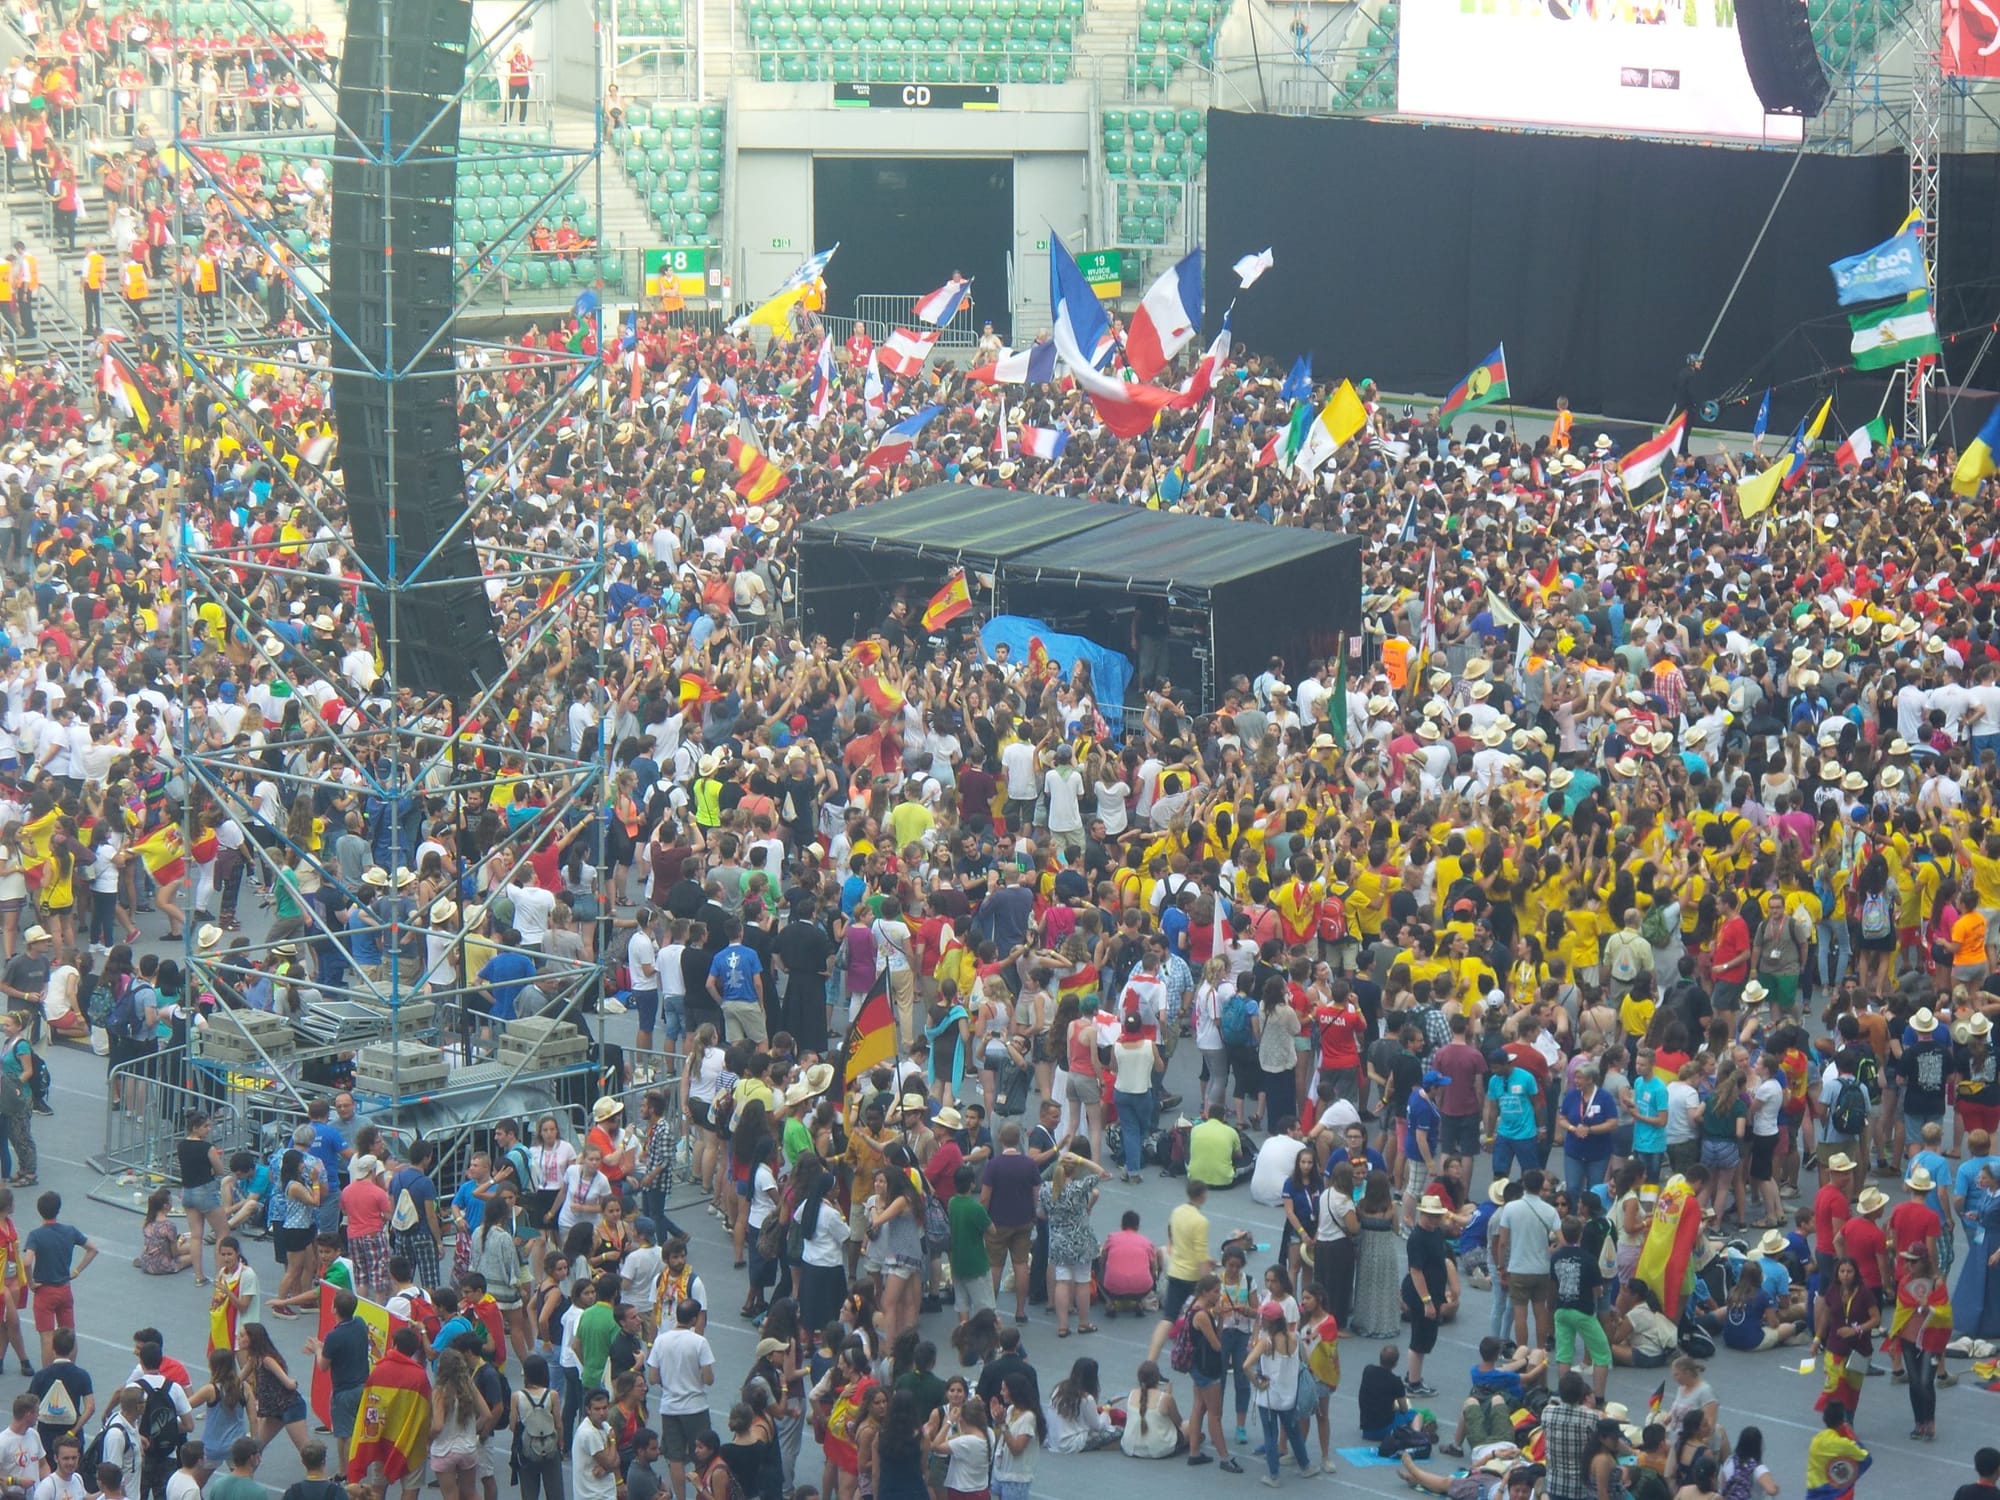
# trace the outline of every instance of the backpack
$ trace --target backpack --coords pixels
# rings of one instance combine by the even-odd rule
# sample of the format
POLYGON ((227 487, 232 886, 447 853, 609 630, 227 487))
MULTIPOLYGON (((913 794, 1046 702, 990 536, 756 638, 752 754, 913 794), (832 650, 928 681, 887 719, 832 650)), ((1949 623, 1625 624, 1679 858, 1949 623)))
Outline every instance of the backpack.
POLYGON ((1339 943, 1348 940, 1350 930, 1345 895, 1329 891, 1319 904, 1317 935, 1322 942, 1339 943))
POLYGON ((1219 1030, 1225 1046, 1248 1046, 1253 1043, 1252 1016, 1254 1012, 1254 1004, 1249 997, 1239 991, 1232 994, 1225 1004, 1219 1019, 1219 1030))
POLYGON ((1865 1132, 1868 1120, 1868 1097, 1865 1089, 1857 1078, 1842 1078, 1829 1113, 1829 1123, 1836 1132, 1845 1137, 1858 1138, 1865 1132))
POLYGON ((1858 1061, 1856 1069, 1856 1078, 1865 1090, 1869 1104, 1879 1102, 1881 1095, 1880 1064, 1871 1050, 1865 1052, 1858 1061))
POLYGON ((52 1380, 49 1389, 41 1396, 36 1417, 37 1423, 65 1432, 75 1427, 78 1420, 78 1409, 62 1379, 52 1380))
POLYGON ((1860 920, 1861 935, 1865 938, 1878 940, 1890 936, 1893 931, 1893 918, 1886 889, 1864 896, 1861 907, 1860 920))
POLYGON ((1194 1336, 1191 1324, 1191 1315, 1184 1312, 1176 1320, 1170 1333, 1170 1365, 1176 1372, 1185 1374, 1191 1371, 1194 1357, 1194 1336))
POLYGON ((1723 1483, 1720 1492, 1720 1500, 1752 1500, 1757 1491, 1756 1484, 1757 1465, 1743 1462, 1739 1459, 1728 1480, 1723 1483))
POLYGON ((125 1435, 125 1447, 123 1457, 126 1461, 119 1464, 120 1468, 129 1472, 133 1467, 129 1461, 138 1444, 136 1435, 118 1412, 114 1411, 101 1424, 96 1434, 90 1441, 82 1457, 82 1464, 87 1464, 92 1475, 96 1474, 98 1467, 107 1461, 105 1457, 107 1433, 115 1427, 125 1435))
POLYGON ((1663 908, 1656 904, 1647 909, 1642 918, 1639 929, 1640 936, 1654 949, 1666 948, 1671 940, 1663 908))
POLYGON ((91 1027, 109 1030, 109 1020, 115 1008, 116 998, 110 986, 97 980, 96 976, 91 976, 92 981, 88 998, 85 1003, 84 1010, 86 1020, 91 1027))
POLYGON ((563 1451, 563 1444, 552 1410, 552 1392, 545 1390, 539 1402, 532 1396, 524 1395, 524 1409, 519 1428, 518 1448, 521 1458, 538 1463, 560 1458, 563 1451))
POLYGON ((1611 954, 1610 969, 1611 977, 1618 982, 1629 982, 1636 979, 1640 971, 1640 966, 1634 950, 1634 945, 1623 932, 1615 935, 1612 942, 1606 944, 1606 950, 1611 954))
POLYGON ((143 1450, 153 1462, 162 1462, 176 1451, 184 1435, 172 1395, 172 1383, 164 1376, 159 1376, 157 1384, 148 1383, 142 1376, 141 1383, 146 1393, 138 1424, 138 1432, 143 1450))

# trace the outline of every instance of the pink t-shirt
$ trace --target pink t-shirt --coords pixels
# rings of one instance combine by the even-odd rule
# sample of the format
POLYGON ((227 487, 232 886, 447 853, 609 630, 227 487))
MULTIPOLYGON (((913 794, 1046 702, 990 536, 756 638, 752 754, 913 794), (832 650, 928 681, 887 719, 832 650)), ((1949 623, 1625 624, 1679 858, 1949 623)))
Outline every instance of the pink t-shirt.
POLYGON ((340 1194, 340 1204, 347 1223, 347 1231, 350 1238, 362 1238, 382 1233, 392 1210, 392 1203, 387 1191, 372 1179, 349 1184, 340 1194))
POLYGON ((1153 1265, 1154 1244, 1140 1231, 1120 1229, 1108 1235, 1105 1241, 1106 1261, 1102 1289, 1107 1295, 1140 1296, 1152 1290, 1155 1284, 1153 1265))

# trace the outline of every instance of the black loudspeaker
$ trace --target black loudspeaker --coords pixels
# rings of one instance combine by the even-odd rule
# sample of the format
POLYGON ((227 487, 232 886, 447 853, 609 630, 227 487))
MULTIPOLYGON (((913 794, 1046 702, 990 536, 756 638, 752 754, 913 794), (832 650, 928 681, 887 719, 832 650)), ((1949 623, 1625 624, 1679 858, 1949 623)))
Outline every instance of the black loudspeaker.
POLYGON ((362 144, 338 134, 333 155, 332 279, 324 302, 341 335, 332 340, 333 397, 356 554, 376 577, 398 579, 392 642, 389 592, 371 587, 363 595, 384 647, 394 646, 387 673, 394 686, 466 700, 506 670, 469 527, 451 531, 467 512, 451 337, 456 278, 453 250, 460 112, 455 98, 465 81, 472 12, 469 0, 349 0, 338 104, 339 120, 362 144))
POLYGON ((1808 119, 1819 116, 1830 94, 1830 85, 1812 39, 1808 10, 1804 0, 1737 0, 1736 21, 1747 70, 1757 96, 1767 112, 1796 114, 1808 119))

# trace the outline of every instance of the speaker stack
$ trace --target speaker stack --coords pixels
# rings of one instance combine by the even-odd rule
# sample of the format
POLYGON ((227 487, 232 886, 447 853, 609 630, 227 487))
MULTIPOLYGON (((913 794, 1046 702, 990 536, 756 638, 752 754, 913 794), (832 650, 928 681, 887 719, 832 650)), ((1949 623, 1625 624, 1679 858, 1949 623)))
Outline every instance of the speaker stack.
POLYGON ((1808 10, 1804 0, 1737 0, 1736 21, 1748 73, 1754 89, 1767 112, 1796 114, 1808 119, 1819 116, 1830 94, 1830 85, 1812 39, 1808 10))
POLYGON ((356 554, 376 576, 409 585, 397 590, 393 642, 387 590, 364 590, 394 686, 466 699, 506 670, 469 527, 444 540, 467 507, 459 434, 453 342, 454 270, 453 250, 461 91, 465 82, 472 15, 470 0, 349 0, 338 97, 338 118, 366 149, 340 132, 334 145, 331 281, 325 301, 332 322, 332 392, 356 554))

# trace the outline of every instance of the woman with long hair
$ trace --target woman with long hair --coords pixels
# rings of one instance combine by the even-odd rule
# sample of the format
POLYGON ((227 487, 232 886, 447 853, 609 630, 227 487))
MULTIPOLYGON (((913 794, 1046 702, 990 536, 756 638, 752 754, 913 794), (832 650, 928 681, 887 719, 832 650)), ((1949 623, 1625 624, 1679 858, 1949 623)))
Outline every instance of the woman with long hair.
POLYGON ((209 1380, 188 1394, 190 1406, 206 1408, 200 1438, 205 1455, 204 1469, 211 1471, 225 1460, 234 1441, 248 1434, 248 1396, 241 1376, 237 1353, 234 1349, 218 1348, 209 1354, 209 1380))
POLYGON ((265 1325, 248 1321, 238 1329, 242 1364, 250 1379, 255 1411, 253 1438, 264 1447, 282 1430, 301 1451, 308 1440, 308 1408, 304 1394, 289 1371, 284 1357, 274 1344, 265 1325))
POLYGON ((845 1247, 851 1230, 840 1208, 841 1183, 837 1174, 826 1170, 810 1188, 802 1187, 799 1204, 794 1217, 802 1233, 803 1247, 797 1274, 799 1322, 806 1328, 822 1328, 837 1316, 847 1292, 845 1247))
POLYGON ((1357 1210, 1360 1232, 1355 1273, 1351 1329, 1362 1337, 1383 1339, 1399 1337, 1402 1316, 1400 1285, 1403 1258, 1401 1241, 1395 1236, 1396 1220, 1391 1178, 1385 1171, 1369 1172, 1357 1210))
POLYGON ((1180 1428, 1183 1419, 1175 1400, 1172 1385, 1154 1360, 1140 1362, 1136 1374, 1138 1381, 1126 1401, 1127 1420, 1122 1431, 1120 1450, 1130 1457, 1149 1459, 1169 1458, 1180 1452, 1187 1442, 1180 1428))
POLYGON ((133 1261, 134 1266, 149 1275, 171 1275, 189 1267, 193 1262, 195 1250, 184 1243, 172 1213, 172 1195, 169 1189, 162 1188, 153 1192, 147 1201, 141 1252, 133 1261))
POLYGON ((915 1327, 921 1312, 922 1278, 925 1262, 922 1246, 923 1206, 917 1190, 906 1171, 888 1167, 876 1174, 868 1216, 870 1253, 882 1269, 882 1298, 883 1336, 891 1342, 906 1328, 915 1327))
POLYGON ((438 1356, 431 1397, 431 1435, 428 1458, 443 1500, 475 1500, 479 1487, 476 1473, 482 1426, 492 1415, 473 1380, 466 1356, 449 1348, 438 1356))
POLYGON ((227 1216, 221 1207, 221 1182, 228 1169, 221 1149, 212 1139, 212 1119, 202 1113, 188 1118, 185 1137, 176 1144, 182 1194, 196 1285, 208 1284, 204 1269, 204 1231, 212 1230, 218 1239, 228 1232, 227 1216))
POLYGON ((1745 1183, 1744 1143, 1748 1128, 1748 1103, 1744 1096, 1744 1073, 1727 1058, 1719 1069, 1713 1090, 1705 1101, 1689 1107, 1689 1118, 1700 1122, 1702 1164, 1710 1173, 1697 1198, 1704 1210, 1713 1208, 1718 1226, 1724 1218, 1723 1204, 1727 1201, 1742 1224, 1751 1222, 1745 1183))
POLYGON ((514 1434, 513 1450, 522 1500, 564 1500, 566 1461, 560 1438, 565 1425, 560 1393, 551 1387, 548 1360, 540 1353, 531 1353, 521 1361, 520 1385, 511 1396, 511 1427, 514 1434), (534 1432, 527 1431, 532 1421, 534 1432))
POLYGON ((1000 1381, 1000 1409, 995 1418, 991 1500, 1029 1500, 1035 1476, 1037 1452, 1048 1436, 1046 1419, 1029 1377, 1012 1373, 1000 1381))
POLYGON ((1055 1386, 1048 1399, 1049 1432, 1044 1445, 1053 1453, 1075 1453, 1093 1451, 1115 1445, 1119 1440, 1119 1433, 1100 1406, 1099 1368, 1096 1359, 1085 1357, 1075 1361, 1069 1374, 1055 1386))
POLYGON ((1280 1256, 1288 1264, 1295 1282, 1304 1275, 1304 1245, 1315 1237, 1324 1184, 1316 1150, 1307 1144, 1297 1152, 1292 1171, 1282 1187, 1280 1204, 1285 1216, 1280 1245, 1280 1256))
POLYGON ((1254 1402, 1262 1425, 1263 1451, 1267 1469, 1266 1485, 1276 1484, 1284 1448, 1289 1445, 1304 1478, 1318 1474, 1318 1466, 1310 1460, 1305 1445, 1303 1427, 1296 1409, 1300 1371, 1297 1338, 1287 1322, 1283 1306, 1276 1301, 1264 1303, 1259 1314, 1260 1327, 1243 1361, 1254 1388, 1254 1402))
POLYGON ((1899 941, 1896 926, 1901 890, 1882 853, 1871 854, 1857 875, 1847 901, 1848 916, 1858 923, 1857 964, 1861 986, 1866 993, 1879 997, 1886 996, 1893 988, 1893 972, 1899 941))
POLYGON ((281 1200, 279 1225, 275 1232, 277 1247, 283 1254, 286 1268, 279 1289, 280 1298, 291 1297, 306 1289, 312 1257, 312 1242, 316 1235, 316 1216, 321 1201, 322 1185, 306 1173, 304 1152, 295 1147, 287 1150, 280 1160, 278 1190, 281 1200))
POLYGON ((880 1413, 886 1413, 886 1393, 873 1378, 870 1356, 860 1340, 850 1339, 841 1347, 835 1361, 813 1392, 823 1425, 821 1442, 838 1500, 853 1500, 860 1491, 859 1475, 866 1470, 872 1492, 874 1446, 880 1430, 880 1413))
POLYGON ((1717 1487, 1725 1493, 1738 1492, 1763 1495, 1768 1500, 1774 1500, 1780 1493, 1779 1483, 1764 1464, 1764 1441, 1761 1429, 1753 1425, 1744 1427, 1735 1435, 1732 1454, 1722 1462, 1717 1473, 1717 1487), (1740 1472, 1749 1475, 1749 1486, 1732 1489, 1740 1472))

